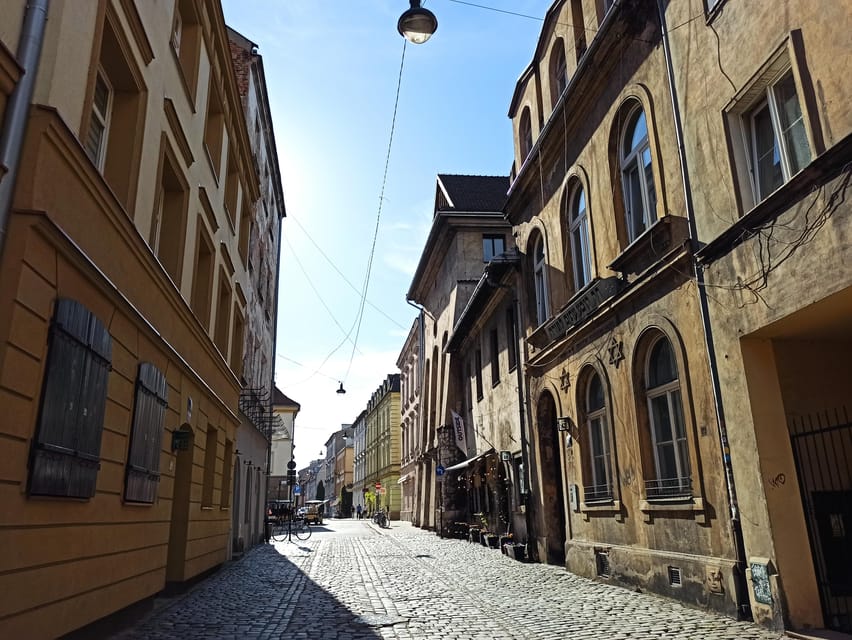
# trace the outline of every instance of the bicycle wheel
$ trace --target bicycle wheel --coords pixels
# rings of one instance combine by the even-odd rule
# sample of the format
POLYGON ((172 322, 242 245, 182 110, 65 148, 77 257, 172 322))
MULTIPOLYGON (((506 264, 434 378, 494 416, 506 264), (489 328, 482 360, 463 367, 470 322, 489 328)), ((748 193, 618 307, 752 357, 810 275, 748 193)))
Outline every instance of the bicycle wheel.
POLYGON ((294 522, 293 532, 299 540, 306 540, 310 538, 311 534, 311 527, 304 521, 297 525, 294 522))
POLYGON ((279 542, 283 541, 287 536, 287 529, 285 525, 277 524, 272 527, 271 537, 274 541, 279 542))

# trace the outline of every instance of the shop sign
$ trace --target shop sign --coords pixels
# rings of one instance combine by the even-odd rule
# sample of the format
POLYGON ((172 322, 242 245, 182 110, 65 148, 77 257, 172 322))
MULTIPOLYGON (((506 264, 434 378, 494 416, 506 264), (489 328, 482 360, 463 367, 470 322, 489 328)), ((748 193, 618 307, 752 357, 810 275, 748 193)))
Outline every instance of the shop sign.
POLYGON ((564 336, 571 328, 584 322, 607 300, 617 294, 621 287, 621 280, 616 276, 596 280, 544 328, 550 341, 554 341, 564 336))

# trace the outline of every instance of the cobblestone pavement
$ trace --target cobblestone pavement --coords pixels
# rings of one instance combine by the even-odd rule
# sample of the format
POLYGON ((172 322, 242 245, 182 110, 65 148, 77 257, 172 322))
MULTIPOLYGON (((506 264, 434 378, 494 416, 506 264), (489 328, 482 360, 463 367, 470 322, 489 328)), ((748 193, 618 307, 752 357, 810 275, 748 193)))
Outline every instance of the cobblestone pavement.
POLYGON ((334 520, 316 530, 308 542, 278 543, 257 547, 186 594, 156 610, 133 628, 113 637, 117 640, 172 640, 318 638, 325 640, 418 639, 480 640, 507 639, 563 640, 692 639, 770 640, 786 637, 746 623, 696 610, 665 599, 574 576, 559 567, 517 562, 498 552, 459 540, 445 540, 404 523, 393 522, 391 529, 379 529, 367 521, 334 520))

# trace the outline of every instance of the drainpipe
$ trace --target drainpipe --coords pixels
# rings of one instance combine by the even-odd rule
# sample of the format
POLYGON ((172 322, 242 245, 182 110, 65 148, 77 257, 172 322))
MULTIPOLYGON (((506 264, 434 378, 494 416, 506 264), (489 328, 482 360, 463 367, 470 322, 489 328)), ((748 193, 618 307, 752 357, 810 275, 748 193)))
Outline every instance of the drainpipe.
MULTIPOLYGON (((425 328, 425 308, 406 297, 406 302, 418 311, 419 316, 418 321, 418 357, 417 366, 418 396, 422 404, 423 392, 423 375, 425 328)), ((415 502, 416 514, 412 514, 412 519, 417 521, 418 526, 423 526, 423 522, 420 517, 421 513, 421 504, 422 488, 424 481, 419 471, 424 465, 418 460, 416 463, 418 470, 416 477, 416 491, 417 493, 415 502)), ((420 436, 422 429, 423 414, 422 409, 418 411, 417 438, 421 445, 425 443, 420 442, 420 436)))
MULTIPOLYGON (((717 421, 733 536, 739 572, 735 576, 737 587, 735 597, 740 617, 752 618, 748 596, 748 586, 745 578, 746 556, 730 454, 717 360, 709 313, 709 307, 703 271, 693 259, 693 268, 697 286, 701 316, 717 421)), ((663 0, 657 0, 658 10, 672 106, 677 147, 683 185, 692 254, 698 249, 698 234, 683 135, 682 121, 679 108, 667 25, 663 0)))
POLYGON ((524 506, 524 518, 526 530, 526 541, 529 555, 530 543, 532 536, 530 505, 530 461, 529 442, 527 430, 528 423, 527 419, 526 384, 522 369, 527 357, 525 342, 521 337, 520 325, 521 315, 520 300, 516 297, 513 301, 517 356, 516 371, 518 394, 519 428, 520 432, 522 461, 524 468, 524 476, 523 480, 525 491, 522 497, 524 506))
POLYGON ((49 7, 49 0, 28 0, 16 55, 18 63, 22 66, 24 73, 10 96, 6 106, 0 137, 0 165, 4 165, 8 171, 0 182, 0 256, 2 256, 23 144, 29 109, 34 91, 49 7))

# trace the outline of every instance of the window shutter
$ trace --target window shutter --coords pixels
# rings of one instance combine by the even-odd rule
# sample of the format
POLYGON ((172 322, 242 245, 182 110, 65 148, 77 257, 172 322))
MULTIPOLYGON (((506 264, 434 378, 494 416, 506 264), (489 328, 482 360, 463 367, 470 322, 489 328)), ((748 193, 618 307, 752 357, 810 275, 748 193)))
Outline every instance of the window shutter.
POLYGON ((153 503, 156 499, 159 480, 159 461, 165 410, 167 406, 167 383, 164 375, 151 363, 140 363, 137 378, 130 448, 128 457, 125 490, 125 500, 134 502, 153 503))
POLYGON ((88 498, 94 496, 99 464, 99 457, 111 356, 111 337, 102 323, 79 302, 58 298, 50 331, 48 353, 40 413, 30 468, 30 494, 88 498))

